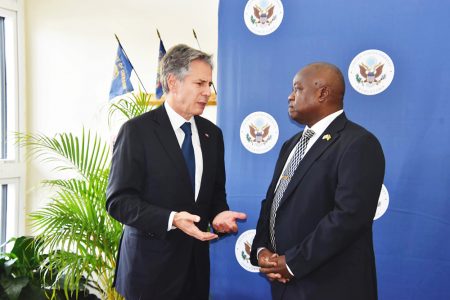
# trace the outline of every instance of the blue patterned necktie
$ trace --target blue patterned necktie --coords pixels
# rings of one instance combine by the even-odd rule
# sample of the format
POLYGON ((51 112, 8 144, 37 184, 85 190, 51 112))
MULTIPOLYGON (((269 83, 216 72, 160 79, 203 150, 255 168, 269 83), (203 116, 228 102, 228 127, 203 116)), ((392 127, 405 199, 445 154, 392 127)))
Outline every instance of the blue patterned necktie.
POLYGON ((296 146, 294 154, 289 162, 282 175, 272 203, 269 223, 270 221, 270 239, 272 248, 274 252, 276 252, 275 233, 275 225, 276 215, 280 202, 287 187, 294 173, 303 157, 309 140, 314 134, 313 130, 307 129, 303 134, 296 146))
POLYGON ((189 122, 185 122, 180 128, 182 129, 185 134, 185 137, 183 141, 181 149, 187 166, 193 190, 195 193, 195 159, 194 150, 192 142, 192 136, 191 123, 189 122))

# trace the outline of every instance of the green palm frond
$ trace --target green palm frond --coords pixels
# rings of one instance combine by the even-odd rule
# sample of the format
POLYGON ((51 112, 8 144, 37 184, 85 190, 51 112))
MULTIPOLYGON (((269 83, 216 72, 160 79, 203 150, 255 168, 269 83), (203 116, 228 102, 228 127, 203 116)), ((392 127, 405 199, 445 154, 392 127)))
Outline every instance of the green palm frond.
POLYGON ((73 136, 72 133, 60 133, 53 137, 49 137, 41 134, 31 134, 17 133, 16 136, 19 145, 29 149, 29 155, 40 159, 44 162, 49 162, 56 163, 55 170, 60 171, 69 169, 77 171, 81 175, 86 178, 106 169, 109 161, 109 147, 107 143, 103 142, 98 135, 91 135, 91 132, 83 130, 81 137, 73 136))
POLYGON ((110 106, 109 115, 108 120, 111 125, 111 120, 113 115, 117 113, 127 119, 130 119, 138 116, 153 109, 151 102, 152 94, 148 94, 141 91, 137 93, 133 93, 126 98, 122 98, 117 101, 110 106))
POLYGON ((59 282, 63 281, 63 287, 67 298, 71 292, 78 293, 79 287, 85 282, 100 293, 106 299, 122 299, 111 287, 116 261, 117 249, 122 229, 121 224, 110 217, 105 210, 106 192, 109 170, 109 146, 97 136, 84 129, 80 136, 64 133, 52 137, 36 134, 22 134, 18 135, 21 145, 29 148, 29 154, 43 161, 49 161, 56 165, 56 170, 65 170, 70 169, 76 173, 76 177, 67 179, 47 180, 43 182, 55 191, 50 202, 44 207, 30 214, 32 228, 41 233, 37 236, 42 242, 41 249, 49 253, 46 264, 41 267, 48 273, 56 276, 46 276, 54 280, 49 284, 55 288, 60 286, 59 282))
MULTIPOLYGON (((115 257, 122 226, 106 214, 104 207, 104 191, 101 198, 97 196, 100 191, 93 185, 89 185, 85 182, 73 179, 64 181, 60 179, 55 183, 62 187, 48 205, 43 209, 31 214, 32 226, 42 231, 41 235, 44 241, 42 247, 49 251, 58 253, 49 255, 49 260, 61 269, 61 275, 65 276, 66 280, 64 288, 72 290, 77 286, 82 274, 91 282, 96 282, 93 278, 106 275, 111 280, 115 265, 115 257), (60 250, 64 250, 65 255, 61 255, 60 250)), ((111 284, 110 280, 106 280, 111 284)))
POLYGON ((93 240, 99 244, 94 246, 103 250, 101 251, 115 253, 117 245, 111 244, 109 235, 103 236, 97 233, 103 232, 105 227, 113 229, 114 234, 120 233, 121 229, 121 225, 104 212, 105 200, 106 181, 98 182, 88 182, 81 180, 72 179, 68 180, 62 180, 46 181, 47 184, 60 187, 52 202, 47 205, 46 209, 35 212, 30 215, 33 221, 33 226, 41 230, 45 230, 46 237, 45 245, 49 247, 49 244, 63 239, 66 243, 78 245, 87 241, 91 244, 93 240), (81 234, 83 238, 80 242, 77 240, 73 240, 74 236, 80 237, 81 234))
POLYGON ((72 297, 74 293, 78 296, 79 291, 88 286, 102 293, 102 288, 100 282, 94 281, 88 282, 84 275, 84 271, 92 265, 96 263, 97 257, 90 255, 80 256, 70 252, 63 251, 59 251, 54 253, 51 257, 47 258, 44 263, 45 269, 43 273, 44 279, 49 278, 53 281, 52 285, 46 286, 49 290, 53 290, 53 294, 55 294, 56 289, 54 289, 56 286, 64 290, 67 298, 72 297), (78 288, 73 289, 74 285, 78 288))

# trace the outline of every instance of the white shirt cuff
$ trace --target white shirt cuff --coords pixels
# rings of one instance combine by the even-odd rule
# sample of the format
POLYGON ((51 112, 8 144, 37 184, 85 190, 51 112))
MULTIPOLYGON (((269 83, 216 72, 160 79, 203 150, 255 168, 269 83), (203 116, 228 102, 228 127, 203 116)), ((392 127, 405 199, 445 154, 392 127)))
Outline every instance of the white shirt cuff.
POLYGON ((257 257, 256 255, 257 259, 259 259, 259 255, 262 250, 267 248, 261 247, 257 249, 257 257))
POLYGON ((173 221, 174 217, 177 212, 173 211, 170 214, 168 222, 167 232, 168 231, 175 229, 177 228, 174 226, 173 225, 173 221))
POLYGON ((287 264, 286 262, 286 267, 289 273, 294 277, 295 277, 295 276, 287 264))

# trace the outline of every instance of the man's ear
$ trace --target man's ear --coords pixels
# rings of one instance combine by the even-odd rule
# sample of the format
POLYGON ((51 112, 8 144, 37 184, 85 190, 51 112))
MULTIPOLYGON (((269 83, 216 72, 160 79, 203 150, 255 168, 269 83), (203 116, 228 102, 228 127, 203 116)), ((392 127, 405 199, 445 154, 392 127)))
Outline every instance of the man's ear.
POLYGON ((328 86, 324 86, 320 88, 319 89, 319 102, 324 102, 330 94, 330 88, 328 86))
POLYGON ((177 86, 177 79, 173 74, 169 74, 167 78, 167 81, 169 92, 176 92, 177 86))

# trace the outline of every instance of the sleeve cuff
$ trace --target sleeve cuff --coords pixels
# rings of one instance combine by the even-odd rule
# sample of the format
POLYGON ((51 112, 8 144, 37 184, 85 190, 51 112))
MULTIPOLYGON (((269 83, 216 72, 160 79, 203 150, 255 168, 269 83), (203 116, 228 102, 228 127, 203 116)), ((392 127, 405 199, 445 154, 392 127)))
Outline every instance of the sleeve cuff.
POLYGON ((174 226, 173 225, 173 221, 174 217, 177 212, 173 211, 170 214, 168 222, 167 232, 168 231, 175 229, 177 228, 174 226))
POLYGON ((267 249, 265 247, 261 247, 257 249, 257 251, 256 258, 259 259, 259 254, 262 250, 267 249))
POLYGON ((295 276, 287 264, 286 263, 286 267, 289 273, 294 277, 295 277, 295 276))

